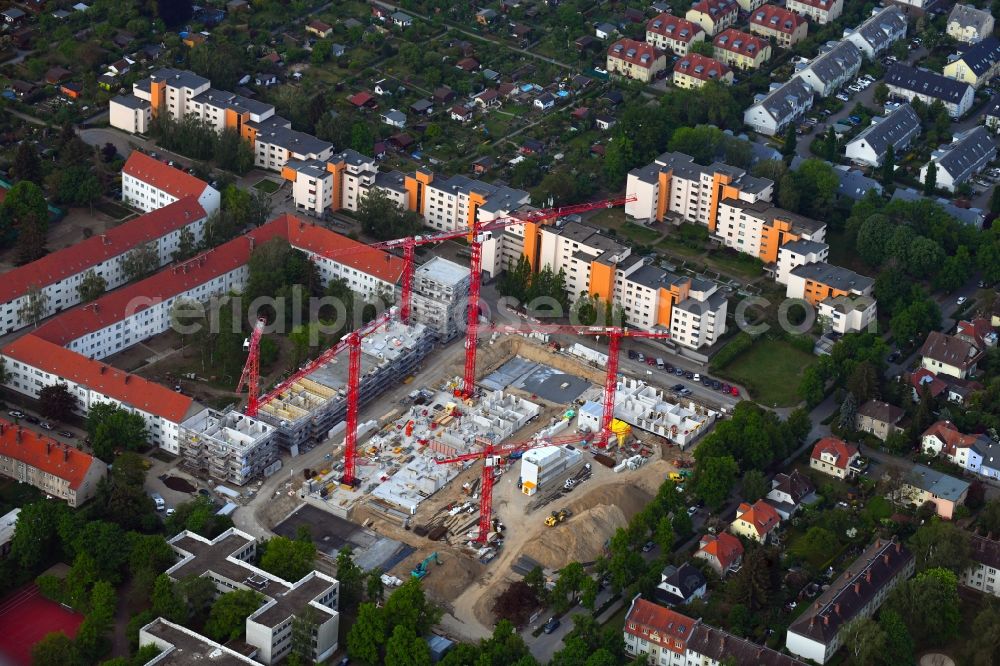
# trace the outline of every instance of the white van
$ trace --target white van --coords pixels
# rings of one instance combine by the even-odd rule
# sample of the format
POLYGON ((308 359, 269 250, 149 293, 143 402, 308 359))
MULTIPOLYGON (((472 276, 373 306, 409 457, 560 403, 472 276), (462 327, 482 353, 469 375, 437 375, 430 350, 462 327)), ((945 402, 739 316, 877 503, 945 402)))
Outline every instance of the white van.
POLYGON ((165 502, 161 495, 152 492, 151 497, 153 500, 157 511, 163 511, 165 508, 165 502))

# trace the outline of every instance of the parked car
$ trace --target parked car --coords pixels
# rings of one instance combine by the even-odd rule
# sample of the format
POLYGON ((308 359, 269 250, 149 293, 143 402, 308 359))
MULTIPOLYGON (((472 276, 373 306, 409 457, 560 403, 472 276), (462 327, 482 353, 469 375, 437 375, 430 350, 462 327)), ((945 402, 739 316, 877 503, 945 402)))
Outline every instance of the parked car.
POLYGON ((699 373, 694 373, 690 378, 694 380, 695 382, 699 382, 701 381, 701 377, 699 373))
POLYGON ((672 390, 679 392, 684 390, 684 385, 680 383, 676 384, 672 387, 672 390))
POLYGON ((647 541, 642 547, 642 552, 648 552, 652 550, 655 546, 655 543, 652 541, 647 541))
POLYGON ((740 393, 738 387, 734 386, 732 387, 731 388, 731 392, 733 396, 735 396, 739 397, 740 393))
POLYGON ((24 418, 25 414, 22 412, 18 410, 9 410, 7 413, 15 418, 24 418))
POLYGON ((71 432, 67 430, 63 430, 58 432, 59 435, 66 438, 71 439, 75 437, 74 433, 71 432))
POLYGON ((679 367, 675 369, 674 374, 677 376, 685 376, 685 371, 681 368, 679 367))
POLYGON ((39 425, 42 429, 49 430, 54 430, 54 427, 48 422, 44 422, 44 421, 39 424, 39 425))
POLYGON ((698 507, 694 506, 690 506, 687 510, 687 515, 692 516, 697 513, 698 509, 698 507))
POLYGON ((651 366, 655 366, 656 364, 656 359, 653 357, 646 357, 646 361, 647 365, 651 366))
POLYGON ((633 350, 628 350, 627 355, 628 353, 628 358, 631 360, 635 360, 637 357, 637 353, 633 350))
POLYGON ((697 375, 691 371, 684 372, 684 376, 688 379, 695 379, 696 382, 698 380, 696 379, 697 375))
POLYGON ((967 302, 967 298, 964 296, 960 296, 956 301, 956 305, 960 306, 965 304, 967 302))
POLYGON ((643 353, 637 353, 636 359, 639 363, 645 362, 645 357, 643 353))
POLYGON ((25 420, 29 423, 37 425, 41 422, 39 418, 36 417, 31 415, 26 415, 25 420))
POLYGON ((665 372, 669 374, 674 374, 675 372, 675 367, 669 364, 665 366, 665 372))
POLYGON ((654 360, 658 368, 662 370, 666 367, 663 359, 658 357, 654 360))
POLYGON ((849 102, 850 98, 844 93, 843 92, 839 92, 834 96, 839 100, 845 102, 849 102))
POLYGON ((544 633, 549 634, 553 633, 561 624, 561 621, 557 618, 550 618, 550 620, 545 624, 543 629, 544 633))

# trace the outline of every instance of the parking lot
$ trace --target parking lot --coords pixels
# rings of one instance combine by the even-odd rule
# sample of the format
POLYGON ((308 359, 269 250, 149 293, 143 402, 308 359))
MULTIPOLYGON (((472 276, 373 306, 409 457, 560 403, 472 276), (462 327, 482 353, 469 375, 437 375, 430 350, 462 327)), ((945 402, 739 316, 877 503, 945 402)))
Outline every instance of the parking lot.
MULTIPOLYGON (((722 395, 734 396, 738 397, 740 393, 738 388, 697 372, 674 366, 668 363, 661 357, 648 356, 643 353, 628 349, 628 358, 639 363, 644 363, 678 379, 686 379, 700 384, 706 388, 717 391, 722 395)), ((689 396, 694 392, 683 383, 676 383, 670 387, 676 393, 683 396, 689 396)))

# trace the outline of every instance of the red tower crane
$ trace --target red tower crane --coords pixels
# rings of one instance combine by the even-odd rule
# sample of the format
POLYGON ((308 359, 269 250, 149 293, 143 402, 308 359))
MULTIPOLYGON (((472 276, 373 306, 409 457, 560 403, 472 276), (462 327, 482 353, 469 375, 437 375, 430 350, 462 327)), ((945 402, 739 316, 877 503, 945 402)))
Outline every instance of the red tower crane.
POLYGON ((489 331, 505 334, 531 333, 609 336, 608 362, 603 395, 603 405, 601 426, 596 443, 600 448, 605 448, 611 434, 611 425, 613 421, 620 348, 622 338, 666 339, 670 337, 670 333, 627 329, 621 327, 554 325, 533 325, 529 326, 492 326, 489 331))
POLYGON ((587 441, 590 436, 586 434, 577 434, 568 436, 536 438, 515 443, 494 444, 485 439, 486 446, 482 450, 436 461, 439 465, 474 460, 483 460, 480 494, 479 532, 475 541, 485 545, 491 527, 492 507, 492 493, 495 479, 494 469, 501 464, 504 458, 516 453, 551 446, 559 446, 587 441))
POLYGON ((248 352, 248 356, 237 387, 237 393, 241 392, 245 385, 248 389, 248 402, 246 413, 252 417, 256 417, 259 406, 259 348, 261 337, 267 321, 263 318, 259 318, 255 325, 250 338, 245 344, 248 352))

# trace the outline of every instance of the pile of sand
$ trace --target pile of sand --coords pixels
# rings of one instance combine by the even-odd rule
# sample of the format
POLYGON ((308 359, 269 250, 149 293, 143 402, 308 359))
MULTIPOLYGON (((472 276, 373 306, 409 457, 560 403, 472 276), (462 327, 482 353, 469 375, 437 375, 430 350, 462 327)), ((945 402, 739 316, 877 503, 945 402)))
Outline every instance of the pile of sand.
POLYGON ((604 545, 617 529, 626 526, 629 519, 651 501, 652 496, 634 485, 622 484, 598 488, 566 506, 573 512, 571 519, 564 524, 553 528, 548 528, 536 539, 527 544, 522 553, 548 568, 559 569, 573 561, 590 562, 602 555, 604 545))

